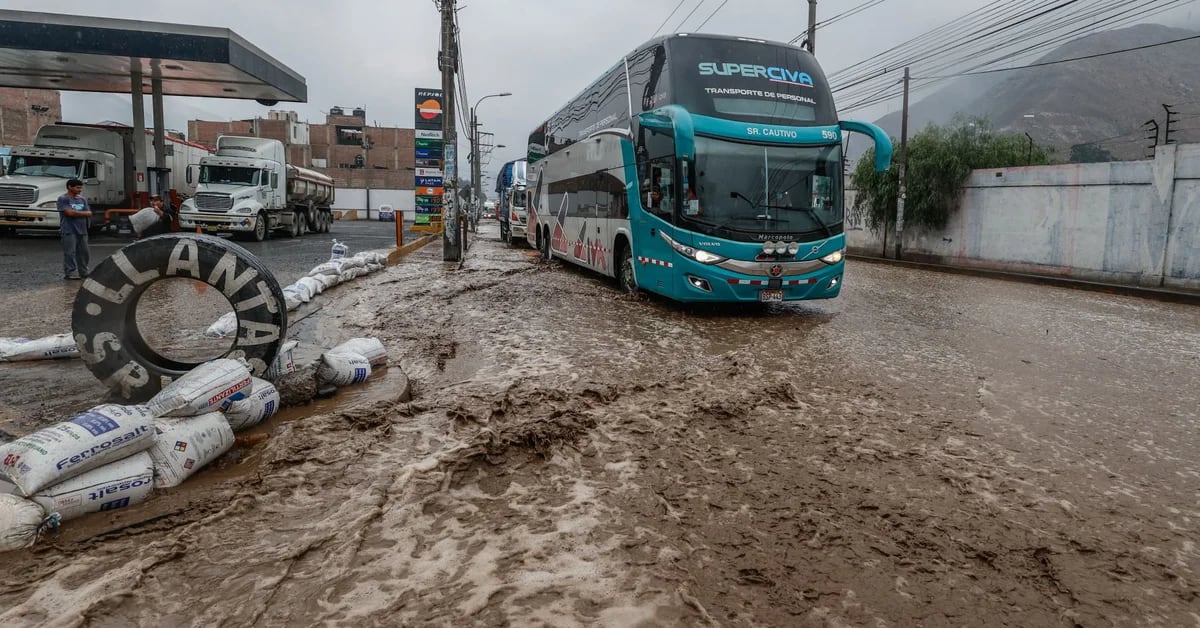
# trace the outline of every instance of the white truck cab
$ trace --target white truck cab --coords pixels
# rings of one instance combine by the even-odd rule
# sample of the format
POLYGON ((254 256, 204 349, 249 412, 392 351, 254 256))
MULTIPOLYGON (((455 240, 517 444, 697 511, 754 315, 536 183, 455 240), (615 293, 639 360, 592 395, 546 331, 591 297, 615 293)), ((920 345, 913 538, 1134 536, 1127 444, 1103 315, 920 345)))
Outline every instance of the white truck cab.
POLYGON ((332 221, 333 180, 322 173, 287 165, 285 146, 279 140, 234 136, 220 136, 217 141, 217 154, 201 159, 197 191, 194 197, 185 202, 180 211, 180 227, 187 230, 199 228, 211 232, 232 232, 236 236, 260 241, 266 238, 269 231, 280 230, 293 237, 301 235, 307 231, 328 232, 332 221))

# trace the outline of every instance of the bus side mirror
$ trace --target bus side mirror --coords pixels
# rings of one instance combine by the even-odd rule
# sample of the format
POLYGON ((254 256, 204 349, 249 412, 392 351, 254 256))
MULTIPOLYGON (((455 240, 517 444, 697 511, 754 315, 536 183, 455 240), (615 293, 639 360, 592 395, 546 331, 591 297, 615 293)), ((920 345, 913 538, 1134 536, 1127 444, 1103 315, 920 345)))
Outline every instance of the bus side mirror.
POLYGON ((870 123, 855 121, 842 121, 838 124, 843 131, 857 132, 871 137, 875 144, 875 165, 876 171, 881 172, 887 171, 890 167, 893 153, 893 145, 889 136, 879 127, 870 123))

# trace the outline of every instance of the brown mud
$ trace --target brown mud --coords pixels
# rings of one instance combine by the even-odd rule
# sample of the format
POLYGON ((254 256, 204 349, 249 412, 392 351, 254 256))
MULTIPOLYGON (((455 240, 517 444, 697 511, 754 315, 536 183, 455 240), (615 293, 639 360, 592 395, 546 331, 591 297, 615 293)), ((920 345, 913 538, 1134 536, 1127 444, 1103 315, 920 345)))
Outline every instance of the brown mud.
MULTIPOLYGON (((1200 316, 1183 306, 875 266, 852 266, 838 301, 765 308, 682 308, 647 298, 626 298, 597 276, 536 260, 481 238, 461 271, 442 265, 435 246, 332 295, 321 314, 305 320, 316 345, 363 334, 383 338, 399 368, 375 374, 367 384, 289 411, 259 429, 267 439, 235 451, 176 490, 158 492, 147 504, 71 522, 34 550, 9 554, 0 584, 0 625, 329 625, 1184 626, 1200 624, 1197 532, 1200 316)), ((65 401, 9 403, 30 417, 64 410, 65 401)))

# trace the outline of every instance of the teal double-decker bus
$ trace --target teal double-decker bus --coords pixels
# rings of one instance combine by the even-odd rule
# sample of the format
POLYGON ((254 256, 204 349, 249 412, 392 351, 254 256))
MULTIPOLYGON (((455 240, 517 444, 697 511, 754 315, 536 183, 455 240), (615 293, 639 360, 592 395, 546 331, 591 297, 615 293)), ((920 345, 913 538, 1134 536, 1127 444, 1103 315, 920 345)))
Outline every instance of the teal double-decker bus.
POLYGON ((678 301, 761 302, 833 298, 840 293, 844 271, 843 132, 858 132, 870 136, 875 143, 876 169, 889 168, 893 145, 876 125, 838 119, 831 91, 814 56, 796 46, 748 38, 697 34, 676 34, 651 40, 633 51, 530 133, 527 161, 528 242, 546 258, 558 258, 615 278, 623 291, 647 290, 678 301))

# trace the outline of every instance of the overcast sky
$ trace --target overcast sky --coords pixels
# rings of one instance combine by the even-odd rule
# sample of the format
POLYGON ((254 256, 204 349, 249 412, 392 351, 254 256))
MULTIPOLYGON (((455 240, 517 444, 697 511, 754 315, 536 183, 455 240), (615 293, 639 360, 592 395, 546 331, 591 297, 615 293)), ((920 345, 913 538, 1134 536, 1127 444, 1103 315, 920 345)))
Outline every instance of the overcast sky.
MULTIPOLYGON (((441 87, 437 64, 439 15, 432 0, 204 0, 6 0, 4 8, 228 27, 307 79, 309 103, 280 103, 312 122, 321 122, 330 106, 366 107, 368 120, 386 126, 413 127, 413 90, 417 87, 441 87)), ((522 155, 528 131, 653 33, 677 4, 678 0, 460 0, 459 18, 467 93, 472 104, 484 95, 510 90, 512 97, 489 99, 478 108, 483 127, 509 148, 496 150, 490 169, 522 155)), ((990 0, 890 0, 818 31, 817 55, 827 73, 852 64, 986 4, 990 0)), ((808 4, 805 0, 730 0, 700 31, 788 41, 806 28, 808 4)), ((265 115, 267 108, 252 102, 208 99, 167 98, 167 127, 186 130, 188 118, 226 120, 265 115)), ((77 122, 130 121, 129 98, 102 94, 64 93, 64 119, 77 122)), ((699 0, 686 0, 662 31, 693 32, 722 2, 707 0, 683 23, 699 0)), ((819 0, 819 20, 858 5, 864 0, 819 0)), ((895 102, 880 108, 856 112, 855 117, 875 119, 899 105, 895 102)), ((1187 8, 1166 18, 1194 23, 1187 8)))

